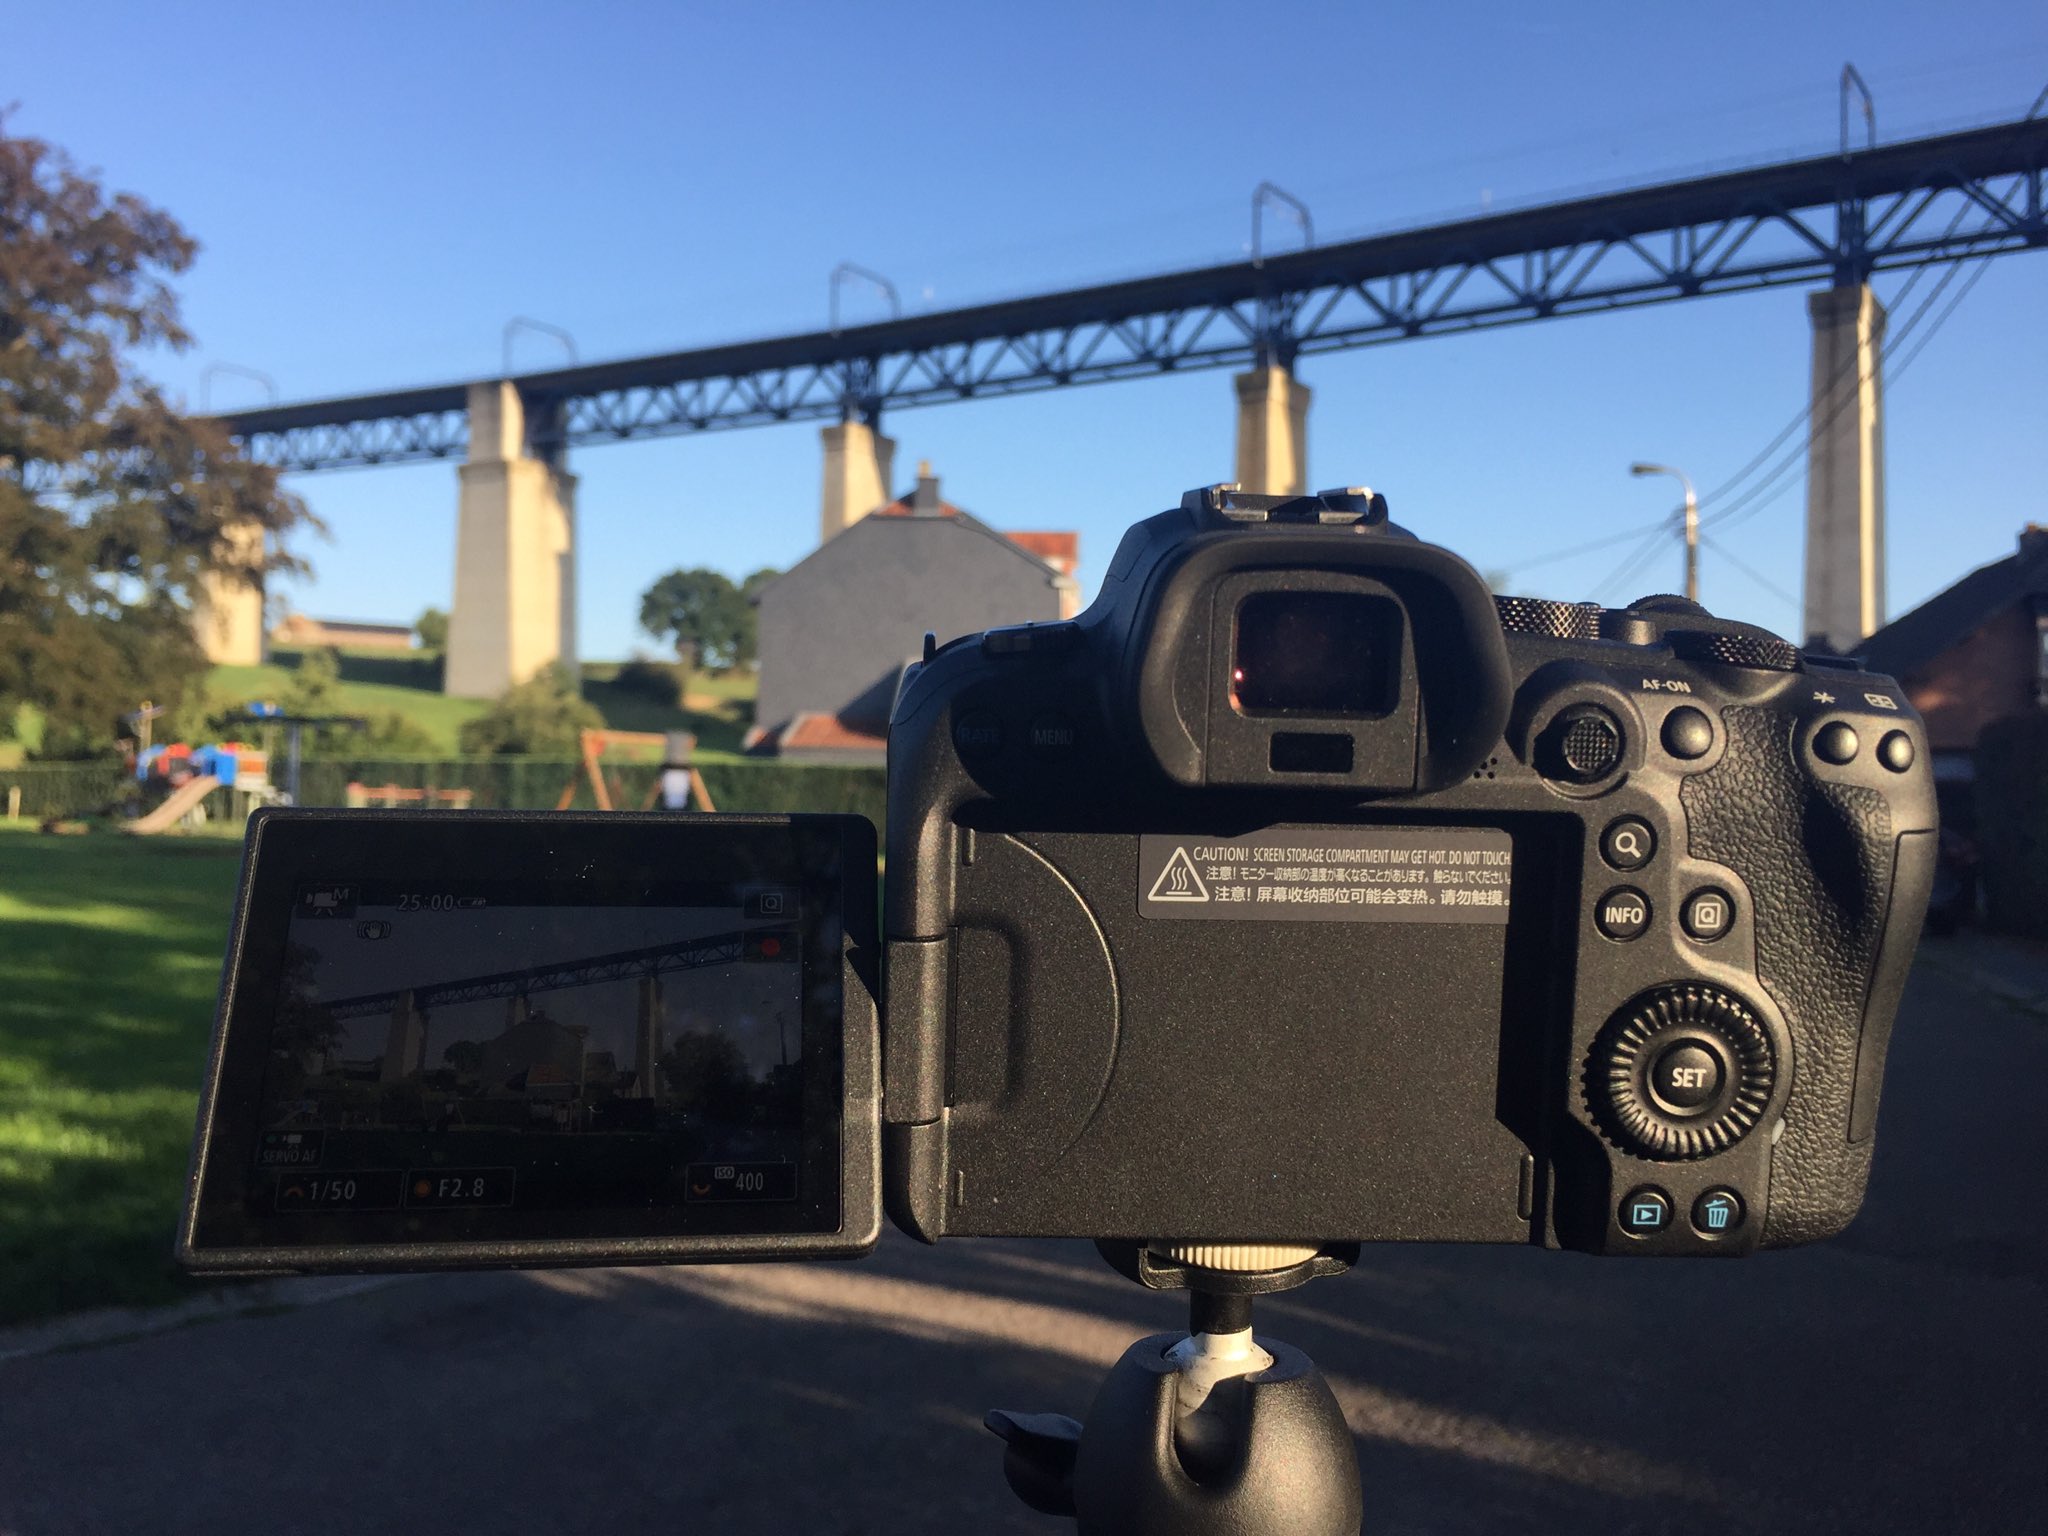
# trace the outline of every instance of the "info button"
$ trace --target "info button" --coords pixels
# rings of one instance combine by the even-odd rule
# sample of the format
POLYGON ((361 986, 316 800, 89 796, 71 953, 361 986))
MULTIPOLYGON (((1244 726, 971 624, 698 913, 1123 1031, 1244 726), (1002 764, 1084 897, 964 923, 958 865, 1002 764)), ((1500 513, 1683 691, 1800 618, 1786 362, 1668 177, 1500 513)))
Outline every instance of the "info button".
POLYGON ((1650 925, 1651 911, 1648 899, 1641 891, 1626 886, 1611 890, 1601 897, 1595 908, 1595 923, 1601 933, 1612 940, 1624 942, 1638 938, 1650 925))

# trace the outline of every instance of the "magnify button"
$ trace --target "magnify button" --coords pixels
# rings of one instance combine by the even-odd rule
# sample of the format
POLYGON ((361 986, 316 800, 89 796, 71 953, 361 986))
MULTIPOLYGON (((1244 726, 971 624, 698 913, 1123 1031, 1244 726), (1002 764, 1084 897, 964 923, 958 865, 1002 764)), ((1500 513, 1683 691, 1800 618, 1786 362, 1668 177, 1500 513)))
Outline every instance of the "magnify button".
POLYGON ((1650 826, 1640 818, 1626 817, 1610 823, 1601 836, 1600 847, 1603 859, 1615 870, 1631 871, 1643 868, 1654 855, 1656 844, 1655 836, 1650 826))

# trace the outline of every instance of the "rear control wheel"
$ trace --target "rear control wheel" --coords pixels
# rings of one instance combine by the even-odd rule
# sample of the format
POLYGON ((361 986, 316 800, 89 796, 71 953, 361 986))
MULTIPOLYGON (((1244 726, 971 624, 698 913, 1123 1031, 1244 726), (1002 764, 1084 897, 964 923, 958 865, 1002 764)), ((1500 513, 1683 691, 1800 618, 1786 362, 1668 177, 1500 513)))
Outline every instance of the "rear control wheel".
POLYGON ((1658 1160, 1688 1160, 1712 1155, 1736 1144, 1760 1122, 1776 1081, 1776 1064, 1768 1033, 1750 1006, 1730 992, 1706 984, 1672 984, 1642 994, 1612 1018, 1597 1039, 1587 1067, 1585 1085, 1589 1107, 1612 1140, 1629 1151, 1658 1160))

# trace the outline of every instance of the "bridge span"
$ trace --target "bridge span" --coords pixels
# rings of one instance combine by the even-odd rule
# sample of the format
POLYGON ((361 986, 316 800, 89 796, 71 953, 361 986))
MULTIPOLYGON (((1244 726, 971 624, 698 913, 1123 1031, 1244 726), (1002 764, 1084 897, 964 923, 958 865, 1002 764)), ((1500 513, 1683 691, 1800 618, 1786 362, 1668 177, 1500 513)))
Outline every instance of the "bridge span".
MULTIPOLYGON (((1882 347, 1886 314, 1869 286, 1873 274, 2048 246, 2048 116, 1683 180, 1199 268, 885 321, 518 375, 266 407, 221 418, 255 458, 297 472, 441 459, 463 460, 447 689, 487 696, 554 659, 573 660, 574 479, 565 468, 570 447, 797 421, 824 421, 821 536, 828 538, 890 498, 892 443, 879 429, 886 411, 1193 369, 1237 368, 1237 479, 1262 492, 1303 491, 1309 390, 1296 376, 1302 358, 1394 341, 1788 285, 1808 285, 1813 342, 1805 621, 1807 632, 1849 647, 1884 621, 1882 347)), ((251 660, 261 644, 260 590, 230 581, 209 592, 209 642, 219 660, 251 660)))

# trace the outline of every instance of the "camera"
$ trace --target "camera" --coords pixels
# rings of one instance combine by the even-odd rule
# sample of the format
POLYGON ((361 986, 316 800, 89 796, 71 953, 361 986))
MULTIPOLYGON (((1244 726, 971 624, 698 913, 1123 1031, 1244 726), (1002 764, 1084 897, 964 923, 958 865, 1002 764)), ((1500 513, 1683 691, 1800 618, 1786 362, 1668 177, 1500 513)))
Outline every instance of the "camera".
POLYGON ((874 830, 858 817, 261 811, 252 820, 178 1254, 194 1270, 228 1271, 856 1256, 875 1243, 882 1210, 913 1235, 1090 1237, 1155 1266, 1274 1271, 1361 1241, 1505 1242, 1616 1255, 1734 1255, 1828 1237, 1853 1218, 1866 1184, 1887 1040, 1934 874, 1936 810, 1924 730, 1895 682, 1664 595, 1618 609, 1494 595, 1465 561, 1400 529, 1369 490, 1274 498, 1213 486, 1132 527, 1082 615, 926 645, 892 711, 881 913, 874 830))

